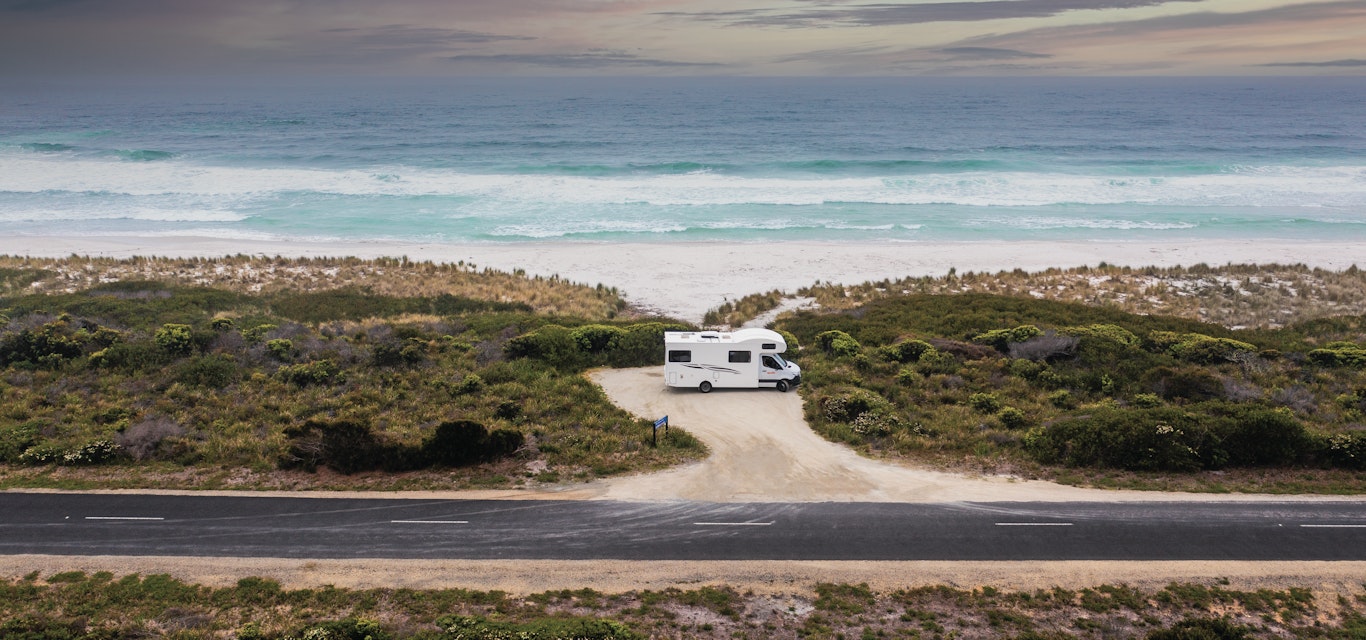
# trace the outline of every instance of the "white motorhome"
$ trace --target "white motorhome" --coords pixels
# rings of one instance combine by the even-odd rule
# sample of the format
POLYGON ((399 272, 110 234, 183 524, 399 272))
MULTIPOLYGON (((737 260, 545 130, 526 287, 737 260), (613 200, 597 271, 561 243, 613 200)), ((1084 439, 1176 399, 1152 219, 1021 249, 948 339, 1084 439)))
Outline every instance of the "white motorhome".
POLYGON ((697 332, 665 332, 665 370, 666 386, 695 388, 705 394, 715 388, 744 388, 773 387, 783 392, 800 383, 800 366, 783 359, 780 354, 786 351, 786 342, 779 333, 766 329, 751 328, 728 332, 705 331, 697 332))

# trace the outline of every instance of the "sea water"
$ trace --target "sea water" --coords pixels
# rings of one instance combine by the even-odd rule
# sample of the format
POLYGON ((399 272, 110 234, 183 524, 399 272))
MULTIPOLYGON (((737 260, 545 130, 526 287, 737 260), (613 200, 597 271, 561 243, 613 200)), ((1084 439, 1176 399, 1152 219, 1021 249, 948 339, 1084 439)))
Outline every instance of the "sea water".
POLYGON ((360 79, 288 81, 32 83, 0 90, 0 236, 181 236, 338 242, 735 241, 933 242, 938 241, 1284 239, 1366 241, 1366 82, 1361 78, 903 79, 360 79))

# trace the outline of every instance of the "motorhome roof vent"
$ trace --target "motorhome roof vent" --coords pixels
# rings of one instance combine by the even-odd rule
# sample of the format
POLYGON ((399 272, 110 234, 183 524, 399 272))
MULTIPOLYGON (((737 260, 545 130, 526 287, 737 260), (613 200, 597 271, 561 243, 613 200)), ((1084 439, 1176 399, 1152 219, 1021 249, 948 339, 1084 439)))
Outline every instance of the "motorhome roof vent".
POLYGON ((703 339, 712 340, 720 340, 721 336, 718 332, 704 332, 699 335, 699 338, 703 339))

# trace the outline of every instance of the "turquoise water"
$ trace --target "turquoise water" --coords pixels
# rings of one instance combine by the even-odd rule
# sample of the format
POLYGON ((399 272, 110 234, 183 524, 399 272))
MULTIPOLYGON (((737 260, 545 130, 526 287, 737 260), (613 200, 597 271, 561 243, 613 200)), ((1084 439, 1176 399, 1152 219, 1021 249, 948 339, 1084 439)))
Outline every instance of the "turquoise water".
POLYGON ((200 236, 249 239, 452 242, 563 241, 835 241, 1304 239, 1341 241, 1366 240, 1366 91, 1360 78, 1204 79, 559 79, 355 80, 267 86, 158 83, 13 87, 0 94, 0 236, 200 236))

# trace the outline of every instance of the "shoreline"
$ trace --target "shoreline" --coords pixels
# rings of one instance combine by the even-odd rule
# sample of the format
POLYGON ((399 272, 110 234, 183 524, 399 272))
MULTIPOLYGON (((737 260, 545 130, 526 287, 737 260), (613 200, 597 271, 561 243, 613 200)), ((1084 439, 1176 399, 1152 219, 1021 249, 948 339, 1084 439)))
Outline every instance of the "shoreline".
POLYGON ((818 282, 851 284, 912 276, 941 276, 954 268, 957 272, 1040 271, 1106 264, 1137 268, 1236 264, 1301 264, 1337 271, 1362 262, 1360 243, 1292 240, 1248 240, 1145 242, 1085 241, 1038 241, 922 243, 897 242, 647 243, 534 242, 498 244, 454 244, 387 242, 331 243, 218 239, 194 236, 82 238, 35 236, 0 239, 0 254, 50 258, 78 256, 122 258, 145 256, 184 258, 243 254, 270 257, 407 257, 417 261, 460 262, 510 272, 520 269, 533 276, 559 276, 574 282, 619 288, 630 302, 644 311, 696 322, 708 310, 746 295, 779 289, 789 293, 818 282))

